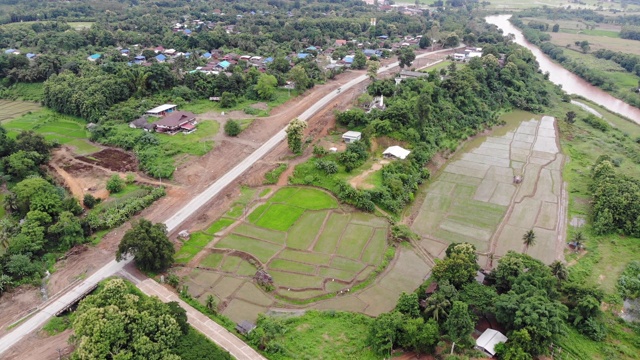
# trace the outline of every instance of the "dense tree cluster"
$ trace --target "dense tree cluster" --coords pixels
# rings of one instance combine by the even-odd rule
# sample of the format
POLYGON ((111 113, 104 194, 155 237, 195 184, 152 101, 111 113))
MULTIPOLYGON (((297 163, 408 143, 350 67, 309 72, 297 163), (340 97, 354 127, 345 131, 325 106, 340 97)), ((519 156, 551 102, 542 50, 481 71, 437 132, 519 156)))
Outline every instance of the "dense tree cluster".
POLYGON ((90 295, 81 301, 73 319, 74 334, 70 341, 76 346, 71 358, 76 360, 117 358, 128 359, 154 359, 171 360, 204 358, 199 356, 212 357, 218 359, 231 359, 230 355, 202 337, 194 334, 187 322, 186 311, 175 302, 165 304, 155 297, 148 297, 135 292, 123 279, 111 279, 102 284, 97 293, 90 295))
POLYGON ((159 223, 153 224, 149 221, 145 219, 141 219, 133 225, 132 228, 125 233, 119 245, 115 258, 119 261, 130 255, 135 257, 136 266, 142 270, 156 272, 166 270, 173 262, 173 257, 175 253, 174 247, 167 235, 166 225, 159 223))
POLYGON ((599 234, 605 234, 617 232, 636 237, 640 237, 640 194, 640 180, 621 175, 615 171, 612 159, 608 156, 601 156, 592 167, 592 183, 590 188, 592 193, 592 214, 594 231, 599 234))
POLYGON ((604 49, 600 49, 592 53, 596 57, 614 61, 625 69, 625 70, 638 76, 640 76, 640 56, 621 52, 615 52, 610 50, 604 49))
POLYGON ((636 40, 640 40, 640 27, 636 26, 623 26, 620 32, 620 37, 624 39, 636 40))

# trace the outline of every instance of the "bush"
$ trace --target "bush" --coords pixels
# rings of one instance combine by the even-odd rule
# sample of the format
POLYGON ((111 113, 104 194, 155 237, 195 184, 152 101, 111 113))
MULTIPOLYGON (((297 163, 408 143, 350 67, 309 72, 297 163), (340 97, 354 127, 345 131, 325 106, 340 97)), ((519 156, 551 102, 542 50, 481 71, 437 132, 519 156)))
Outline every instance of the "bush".
POLYGON ((237 102, 237 98, 236 97, 233 93, 227 92, 223 92, 222 97, 221 95, 220 106, 223 108, 229 108, 235 106, 237 102))
POLYGON ((323 171, 328 175, 336 174, 338 171, 338 165, 334 161, 328 160, 318 160, 316 163, 316 168, 323 171))
POLYGON ((226 135, 234 137, 240 134, 242 130, 240 125, 237 121, 233 120, 228 120, 224 127, 224 130, 226 135))
POLYGON ((278 181, 281 175, 288 167, 288 165, 284 163, 281 163, 278 167, 271 171, 266 174, 264 183, 265 185, 276 184, 278 181))
POLYGON ((125 183, 120 177, 118 174, 115 174, 110 177, 108 181, 107 180, 106 189, 111 193, 118 193, 124 189, 125 183))
POLYGON ((83 203, 88 209, 92 209, 96 204, 98 204, 100 199, 95 198, 93 195, 89 194, 85 194, 83 199, 83 203))
POLYGON ((583 121, 592 127, 601 131, 605 132, 609 130, 609 124, 603 120, 592 114, 589 114, 588 116, 582 119, 583 121))

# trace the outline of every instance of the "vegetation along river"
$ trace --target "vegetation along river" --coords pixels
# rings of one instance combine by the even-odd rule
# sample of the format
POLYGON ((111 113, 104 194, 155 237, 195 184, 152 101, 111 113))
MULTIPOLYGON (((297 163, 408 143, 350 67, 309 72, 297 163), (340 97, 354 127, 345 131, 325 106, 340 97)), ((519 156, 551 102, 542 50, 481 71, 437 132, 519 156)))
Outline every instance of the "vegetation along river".
POLYGON ((571 94, 576 94, 602 106, 613 112, 620 114, 640 124, 640 109, 632 106, 612 96, 596 87, 591 85, 576 75, 572 73, 553 61, 537 47, 526 40, 521 31, 508 21, 511 15, 496 15, 486 17, 486 21, 490 24, 496 25, 505 34, 513 34, 515 42, 531 50, 535 56, 543 72, 549 72, 549 79, 554 83, 562 86, 565 91, 571 94))

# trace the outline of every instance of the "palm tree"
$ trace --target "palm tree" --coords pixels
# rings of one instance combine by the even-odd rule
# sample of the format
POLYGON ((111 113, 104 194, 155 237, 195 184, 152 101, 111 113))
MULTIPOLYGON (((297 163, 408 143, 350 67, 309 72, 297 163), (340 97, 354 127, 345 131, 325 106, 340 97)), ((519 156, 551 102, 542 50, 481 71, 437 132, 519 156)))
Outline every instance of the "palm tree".
POLYGON ((533 230, 529 230, 524 234, 522 238, 525 248, 524 253, 526 253, 528 249, 536 243, 536 236, 534 231, 533 230))
POLYGON ((578 230, 574 235, 572 239, 575 245, 575 250, 576 252, 582 249, 583 245, 583 242, 586 240, 582 231, 578 230))
POLYGON ((566 266, 561 262, 557 260, 550 265, 550 267, 553 275, 559 280, 566 280, 568 277, 568 272, 566 266))
POLYGON ((206 299, 205 304, 206 308, 213 312, 216 312, 216 302, 215 297, 211 294, 209 294, 206 299))
POLYGON ((430 297, 427 301, 427 305, 425 311, 426 313, 431 315, 438 323, 441 318, 447 317, 447 311, 451 306, 451 302, 445 297, 437 293, 430 297))

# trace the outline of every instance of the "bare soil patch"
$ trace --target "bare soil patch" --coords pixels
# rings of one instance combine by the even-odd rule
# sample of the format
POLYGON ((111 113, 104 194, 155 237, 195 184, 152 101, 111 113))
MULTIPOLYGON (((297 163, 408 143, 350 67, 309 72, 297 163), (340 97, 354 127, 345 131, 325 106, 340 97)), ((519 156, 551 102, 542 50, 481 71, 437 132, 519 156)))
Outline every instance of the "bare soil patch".
POLYGON ((89 157, 84 156, 78 157, 78 159, 87 163, 103 167, 112 171, 123 172, 133 172, 137 171, 137 160, 134 155, 118 149, 111 148, 107 148, 93 154, 89 157))

